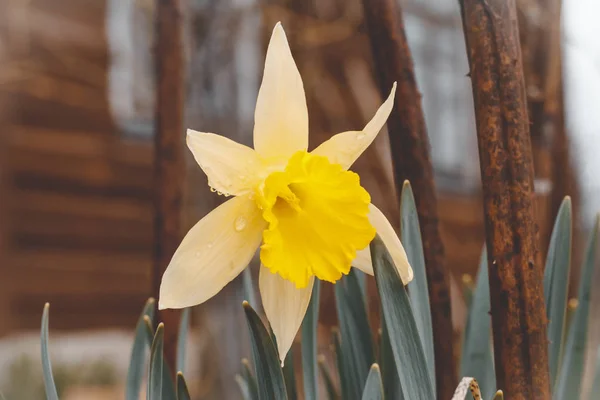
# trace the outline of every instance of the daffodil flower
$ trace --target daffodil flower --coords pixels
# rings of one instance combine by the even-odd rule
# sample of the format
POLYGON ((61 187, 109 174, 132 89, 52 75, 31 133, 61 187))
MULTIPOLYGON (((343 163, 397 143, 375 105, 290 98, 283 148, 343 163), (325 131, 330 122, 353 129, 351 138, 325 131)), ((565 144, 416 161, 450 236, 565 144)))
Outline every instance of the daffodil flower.
POLYGON ((248 264, 259 246, 261 265, 259 279, 259 287, 265 312, 277 339, 279 353, 282 361, 291 346, 308 307, 315 278, 335 283, 354 266, 373 276, 373 269, 368 245, 377 232, 386 245, 405 284, 412 279, 413 273, 399 238, 382 212, 370 203, 370 195, 360 184, 359 175, 347 170, 372 142, 385 123, 392 109, 396 85, 392 87, 390 95, 363 130, 339 133, 308 153, 308 115, 303 83, 293 58, 282 26, 278 23, 273 30, 266 57, 263 80, 259 91, 255 113, 254 149, 215 134, 187 130, 187 143, 196 160, 207 176, 211 189, 231 198, 204 217, 190 230, 175 253, 162 279, 159 302, 159 309, 188 307, 202 303, 214 296, 228 283, 238 276, 248 264))

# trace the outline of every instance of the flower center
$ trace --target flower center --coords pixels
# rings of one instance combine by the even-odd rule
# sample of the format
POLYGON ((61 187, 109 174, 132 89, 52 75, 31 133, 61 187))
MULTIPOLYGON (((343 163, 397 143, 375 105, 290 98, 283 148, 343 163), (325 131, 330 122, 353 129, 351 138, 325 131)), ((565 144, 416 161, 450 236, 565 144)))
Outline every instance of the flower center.
POLYGON ((375 236, 375 231, 368 219, 370 197, 368 193, 360 184, 359 175, 345 170, 338 164, 332 164, 326 157, 309 154, 305 151, 297 151, 290 159, 284 171, 273 172, 266 178, 255 199, 268 226, 263 233, 263 242, 260 253, 261 262, 273 272, 294 283, 299 288, 306 287, 311 276, 330 282, 335 282, 348 273, 357 250, 365 248, 375 236))

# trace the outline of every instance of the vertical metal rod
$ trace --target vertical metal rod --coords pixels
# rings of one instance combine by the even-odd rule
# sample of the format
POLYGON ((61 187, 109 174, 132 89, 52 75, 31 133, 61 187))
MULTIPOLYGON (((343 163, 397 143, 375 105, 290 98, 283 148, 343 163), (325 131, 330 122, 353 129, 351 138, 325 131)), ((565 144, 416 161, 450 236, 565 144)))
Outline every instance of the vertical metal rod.
MULTIPOLYGON (((156 128, 155 137, 154 187, 155 211, 154 261, 152 279, 152 293, 157 299, 162 276, 181 240, 181 211, 185 173, 184 156, 184 128, 183 124, 184 112, 184 59, 182 37, 182 6, 180 0, 156 0, 155 19, 156 108, 155 113, 156 128)), ((175 371, 177 333, 179 322, 179 312, 175 310, 164 310, 159 313, 159 320, 165 323, 164 351, 165 357, 173 372, 175 371)))
POLYGON ((457 383, 457 377, 452 335, 453 330, 450 305, 449 272, 445 267, 444 250, 439 231, 437 201, 433 177, 433 169, 430 157, 429 144, 421 103, 421 95, 416 84, 411 53, 407 43, 401 11, 395 0, 363 0, 365 18, 368 29, 374 61, 382 95, 387 96, 394 80, 398 83, 395 105, 387 123, 389 134, 396 185, 399 190, 406 179, 410 181, 414 191, 422 235, 432 315, 436 372, 437 399, 451 398, 457 383))
POLYGON ((546 327, 547 323, 542 284, 543 267, 537 260, 538 247, 534 214, 533 166, 524 78, 518 30, 515 0, 460 0, 472 81, 484 201, 486 236, 488 252, 491 306, 497 386, 504 391, 506 398, 518 400, 548 400, 550 396, 546 327))

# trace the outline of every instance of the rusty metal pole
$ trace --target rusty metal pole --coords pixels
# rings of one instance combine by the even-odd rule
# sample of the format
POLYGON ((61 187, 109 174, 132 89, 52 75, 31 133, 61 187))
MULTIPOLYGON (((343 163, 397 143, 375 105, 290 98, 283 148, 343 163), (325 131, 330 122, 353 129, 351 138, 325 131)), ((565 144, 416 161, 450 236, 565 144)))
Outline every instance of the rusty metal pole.
MULTIPOLYGON (((152 280, 152 293, 158 299, 161 278, 181 240, 181 210, 183 194, 185 168, 184 161, 184 128, 183 124, 184 112, 184 58, 182 36, 182 8, 180 0, 157 0, 155 11, 156 106, 155 113, 156 128, 155 137, 155 180, 154 185, 155 207, 155 223, 154 262, 152 280)), ((164 353, 171 370, 175 372, 176 344, 180 313, 176 310, 164 310, 159 313, 159 320, 165 323, 164 353)))
POLYGON ((422 235, 432 316, 435 359, 437 398, 442 399, 452 398, 457 382, 457 377, 452 335, 453 331, 450 302, 449 273, 445 267, 444 250, 439 231, 437 201, 433 178, 433 169, 430 158, 429 145, 421 103, 421 96, 416 84, 412 58, 406 38, 401 11, 395 0, 363 0, 363 7, 381 92, 384 97, 388 94, 393 82, 397 81, 397 88, 395 106, 387 122, 390 140, 396 185, 399 190, 406 179, 410 181, 414 191, 422 235))
POLYGON ((537 260, 536 227, 534 217, 533 166, 523 71, 518 32, 515 0, 460 0, 473 88, 484 201, 486 236, 488 252, 491 306, 497 385, 510 400, 549 400, 550 396, 546 327, 547 323, 542 285, 543 267, 537 260))

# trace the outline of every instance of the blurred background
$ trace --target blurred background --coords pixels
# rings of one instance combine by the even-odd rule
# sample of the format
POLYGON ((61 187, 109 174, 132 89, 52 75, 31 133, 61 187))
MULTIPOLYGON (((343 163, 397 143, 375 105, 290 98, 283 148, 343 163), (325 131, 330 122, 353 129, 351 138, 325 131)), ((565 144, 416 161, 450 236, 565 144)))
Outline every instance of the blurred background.
MULTIPOLYGON (((151 295, 153 220, 153 137, 154 127, 153 0, 3 0, 0 4, 0 387, 7 399, 42 399, 38 332, 43 303, 51 302, 52 356, 64 399, 121 399, 134 326, 145 300, 151 295)), ((220 134, 251 145, 254 107, 262 73, 266 44, 274 23, 282 21, 304 82, 310 115, 311 149, 337 132, 363 127, 380 103, 360 0, 185 0, 184 36, 187 67, 186 127, 220 134)), ((554 215, 564 195, 573 196, 576 220, 572 286, 575 290, 584 239, 600 206, 600 38, 600 26, 593 19, 600 11, 598 0, 582 0, 561 4, 560 0, 518 0, 520 31, 530 113, 541 251, 545 253, 554 215)), ((451 275, 455 337, 459 338, 465 315, 462 287, 475 275, 484 238, 479 169, 472 96, 458 1, 452 0, 401 0, 430 140, 442 234, 451 275)), ((241 283, 237 281, 195 312, 188 360, 193 390, 202 399, 239 399, 233 378, 241 357, 250 355, 241 310, 241 283)), ((392 221, 400 221, 387 135, 384 131, 354 166, 376 203, 392 221)), ((182 218, 185 231, 224 198, 209 191, 206 178, 186 151, 186 193, 182 218)), ((323 285, 321 322, 324 338, 336 321, 331 287, 323 285)), ((595 349, 600 337, 599 323, 593 323, 592 343, 595 349)))

